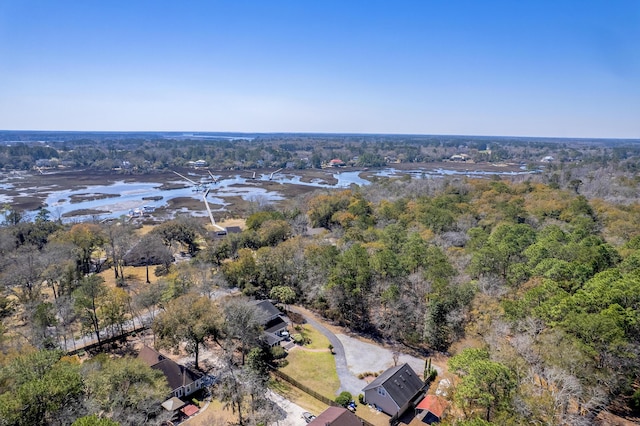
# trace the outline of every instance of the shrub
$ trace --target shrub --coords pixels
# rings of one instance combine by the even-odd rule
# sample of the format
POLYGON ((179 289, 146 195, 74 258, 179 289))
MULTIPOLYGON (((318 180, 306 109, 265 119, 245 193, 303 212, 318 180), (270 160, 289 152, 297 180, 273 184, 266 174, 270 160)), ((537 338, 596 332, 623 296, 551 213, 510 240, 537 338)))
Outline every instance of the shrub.
POLYGON ((342 406, 345 407, 352 401, 352 394, 346 391, 342 391, 335 400, 335 401, 342 406))
POLYGON ((284 358, 287 356, 287 352, 285 350, 282 346, 275 346, 271 348, 271 354, 274 360, 276 360, 284 358))
POLYGON ((639 410, 640 410, 640 389, 639 389, 635 391, 631 398, 631 405, 634 409, 639 410))
POLYGON ((358 395, 358 401, 360 404, 364 404, 364 393, 363 395, 362 393, 358 395))
POLYGON ((380 373, 376 372, 367 371, 362 373, 361 373, 356 376, 360 379, 364 379, 367 377, 378 377, 380 373))
POLYGON ((435 380, 438 374, 436 369, 432 369, 429 374, 428 379, 428 381, 432 381, 431 382, 435 380))

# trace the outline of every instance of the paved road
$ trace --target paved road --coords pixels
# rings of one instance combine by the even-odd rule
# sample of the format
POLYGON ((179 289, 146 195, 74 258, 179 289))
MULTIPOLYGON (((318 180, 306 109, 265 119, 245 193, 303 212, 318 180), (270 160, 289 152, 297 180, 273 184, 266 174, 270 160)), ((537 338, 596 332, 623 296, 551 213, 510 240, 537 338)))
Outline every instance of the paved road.
POLYGON ((305 312, 290 305, 289 309, 303 316, 308 323, 328 338, 331 344, 335 355, 336 369, 341 385, 338 392, 347 391, 351 393, 356 398, 361 392, 362 388, 367 385, 366 381, 359 379, 349 371, 344 347, 339 338, 333 333, 305 312))

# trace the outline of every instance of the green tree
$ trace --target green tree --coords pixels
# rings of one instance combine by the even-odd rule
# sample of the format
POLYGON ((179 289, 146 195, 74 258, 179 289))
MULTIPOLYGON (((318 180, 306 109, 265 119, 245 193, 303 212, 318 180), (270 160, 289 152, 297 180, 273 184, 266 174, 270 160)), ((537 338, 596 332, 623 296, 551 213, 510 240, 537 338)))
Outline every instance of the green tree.
POLYGON ((108 418, 100 417, 94 414, 82 417, 73 422, 71 426, 120 426, 120 423, 108 418))
POLYGON ((461 381, 456 387, 454 399, 459 406, 467 413, 470 408, 481 408, 485 410, 485 421, 490 421, 492 417, 492 412, 508 406, 517 384, 514 374, 509 368, 498 362, 491 361, 487 350, 477 349, 465 349, 459 354, 451 358, 448 363, 450 370, 461 376, 461 381))
POLYGON ((222 336, 222 315, 217 305, 207 297, 187 294, 167 303, 165 311, 158 315, 153 324, 153 329, 160 347, 177 348, 181 342, 186 342, 186 350, 195 356, 195 367, 199 368, 198 364, 200 348, 210 338, 220 345, 219 340, 222 336))
POLYGON ((147 423, 150 418, 155 418, 164 412, 161 405, 170 390, 165 377, 161 371, 152 369, 140 360, 128 358, 117 358, 113 359, 106 356, 98 356, 83 365, 87 394, 89 401, 103 411, 109 413, 109 417, 124 424, 140 424, 147 423))
POLYGON ((281 303, 285 305, 285 311, 286 309, 286 305, 290 304, 294 302, 296 298, 296 294, 294 289, 288 286, 276 286, 271 289, 269 294, 271 298, 276 300, 281 303))
POLYGON ((4 391, 0 396, 0 424, 6 425, 25 426, 56 424, 64 422, 59 417, 63 409, 80 403, 83 392, 83 382, 80 373, 80 366, 70 358, 62 358, 62 351, 39 351, 18 357, 0 371, 0 388, 4 391))
POLYGON ((78 266, 78 270, 84 274, 91 272, 91 261, 94 250, 105 243, 106 237, 99 225, 82 223, 73 225, 69 231, 62 235, 63 240, 69 241, 75 245, 76 249, 76 255, 78 266))
POLYGON ((354 244, 342 253, 336 265, 330 272, 328 282, 328 289, 330 293, 333 313, 339 319, 355 329, 360 330, 364 329, 369 325, 367 296, 371 290, 372 274, 367 251, 361 244, 354 244))

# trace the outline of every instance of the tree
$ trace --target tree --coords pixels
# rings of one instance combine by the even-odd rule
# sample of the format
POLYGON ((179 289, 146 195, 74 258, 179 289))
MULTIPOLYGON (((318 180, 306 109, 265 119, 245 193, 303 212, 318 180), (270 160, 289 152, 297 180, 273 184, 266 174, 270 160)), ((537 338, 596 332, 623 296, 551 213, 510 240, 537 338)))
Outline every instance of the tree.
POLYGON ((120 423, 113 420, 107 418, 99 417, 94 414, 82 417, 73 422, 71 426, 120 426, 120 423))
POLYGON ((251 294, 252 293, 251 289, 257 286, 257 279, 258 273, 254 254, 250 249, 239 249, 237 259, 231 262, 226 263, 221 267, 226 279, 230 285, 238 287, 243 290, 248 289, 250 290, 245 293, 251 294))
POLYGON ((4 391, 0 396, 0 425, 28 426, 54 424, 61 424, 65 423, 59 416, 68 405, 79 404, 83 391, 83 386, 79 364, 70 358, 62 358, 62 351, 39 351, 19 356, 0 371, 0 382, 4 391))
POLYGON ((372 276, 367 250, 361 244, 354 244, 341 255, 336 266, 329 273, 328 288, 330 292, 333 314, 348 325, 358 330, 362 330, 369 326, 367 296, 371 288, 372 276))
POLYGON ((42 276, 44 269, 42 254, 37 249, 37 247, 30 245, 26 245, 20 247, 8 256, 6 269, 1 277, 3 283, 11 293, 15 295, 21 303, 29 304, 39 302, 42 296, 41 291, 43 284, 42 276))
POLYGON ((149 265, 163 265, 167 269, 174 259, 170 249, 164 244, 160 235, 153 233, 149 233, 144 236, 127 254, 124 258, 124 262, 129 265, 144 265, 146 269, 146 282, 150 284, 149 273, 149 265))
POLYGON ((222 315, 217 305, 207 297, 193 294, 186 294, 167 303, 165 311, 159 314, 153 324, 153 329, 158 341, 158 346, 177 349, 181 342, 186 342, 186 350, 195 357, 195 367, 199 368, 199 357, 200 347, 210 338, 220 345, 220 340, 222 336, 222 315))
POLYGON ((157 420, 157 416, 164 413, 161 404, 170 390, 166 378, 162 372, 151 368, 140 360, 128 358, 109 358, 105 356, 98 356, 83 365, 83 369, 89 403, 102 411, 109 413, 110 417, 122 424, 136 425, 148 423, 151 417, 157 420))
POLYGON ((187 246, 188 252, 192 255, 196 253, 199 249, 197 241, 198 237, 204 234, 204 228, 196 221, 192 218, 179 217, 178 219, 165 222, 155 227, 151 232, 156 235, 160 236, 164 241, 166 245, 170 246, 174 242, 178 242, 187 246))
POLYGON ((127 315, 129 311, 130 303, 131 299, 128 293, 122 288, 117 287, 107 289, 104 297, 104 301, 101 305, 101 311, 104 322, 104 326, 110 328, 112 336, 121 335, 124 333, 123 326, 127 319, 127 315))
POLYGON ((53 304, 49 302, 42 302, 36 306, 35 310, 32 317, 32 326, 33 338, 32 343, 35 347, 52 349, 55 345, 55 341, 48 331, 50 327, 55 326, 57 323, 55 308, 53 304))
POLYGON ((100 333, 102 326, 102 314, 100 311, 101 304, 107 294, 107 288, 104 284, 104 279, 97 275, 84 277, 78 289, 75 290, 73 294, 75 301, 74 306, 80 318, 84 330, 91 330, 95 335, 100 347, 102 343, 100 333))
POLYGON ((451 358, 448 363, 450 370, 461 376, 461 380, 456 389, 454 398, 456 402, 466 413, 468 408, 480 407, 484 409, 486 422, 492 419, 492 410, 496 410, 507 406, 516 387, 517 382, 512 371, 503 364, 489 360, 489 354, 485 349, 464 349, 460 354, 451 358))
POLYGON ((286 240, 292 233, 291 227, 287 221, 283 220, 268 220, 263 222, 257 232, 259 240, 263 246, 272 246, 276 245, 280 242, 286 240))
POLYGON ((285 312, 286 310, 286 305, 291 304, 295 300, 296 296, 295 290, 288 286, 276 286, 271 289, 269 294, 271 298, 276 300, 281 303, 285 304, 285 312))
POLYGON ((122 284, 124 280, 124 256, 131 247, 133 242, 133 227, 124 220, 120 221, 114 222, 109 222, 105 225, 104 232, 112 260, 116 283, 122 284))
POLYGON ((77 258, 78 270, 84 274, 91 272, 91 260, 94 250, 105 242, 106 238, 100 226, 94 224, 82 223, 73 225, 69 231, 63 235, 63 239, 71 242, 75 245, 77 258))
POLYGON ((239 348, 241 355, 241 364, 244 365, 245 361, 245 355, 253 348, 260 344, 259 340, 262 334, 262 325, 265 319, 265 314, 256 305, 245 299, 235 299, 226 304, 224 308, 225 324, 225 329, 227 337, 230 341, 236 342, 239 348))

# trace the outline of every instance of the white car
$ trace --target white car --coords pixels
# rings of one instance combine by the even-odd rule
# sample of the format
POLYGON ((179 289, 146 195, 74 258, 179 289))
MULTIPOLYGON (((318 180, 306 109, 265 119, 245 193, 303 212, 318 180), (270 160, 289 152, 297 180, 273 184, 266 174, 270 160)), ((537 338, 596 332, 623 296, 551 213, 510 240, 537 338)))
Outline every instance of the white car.
POLYGON ((316 416, 308 412, 303 412, 302 414, 302 418, 304 419, 307 424, 314 420, 316 417, 316 416))

